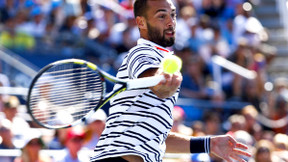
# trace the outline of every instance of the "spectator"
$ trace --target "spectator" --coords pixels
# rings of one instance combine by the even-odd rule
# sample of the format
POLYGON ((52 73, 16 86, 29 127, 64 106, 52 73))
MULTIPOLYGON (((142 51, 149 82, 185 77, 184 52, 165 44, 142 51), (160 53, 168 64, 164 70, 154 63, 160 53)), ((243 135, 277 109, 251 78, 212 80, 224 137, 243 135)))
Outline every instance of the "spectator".
POLYGON ((30 126, 29 125, 27 121, 17 115, 18 111, 17 109, 20 103, 18 98, 15 96, 9 96, 4 102, 4 107, 3 112, 0 116, 1 119, 7 119, 12 123, 11 128, 13 136, 13 141, 16 147, 16 148, 20 148, 23 144, 24 139, 25 135, 26 132, 29 131, 30 126))
POLYGON ((68 128, 65 141, 65 149, 64 149, 62 154, 58 157, 55 157, 56 162, 84 162, 89 161, 88 157, 84 158, 79 156, 79 152, 83 146, 84 142, 85 134, 83 127, 80 125, 74 127, 68 128))
POLYGON ((174 106, 173 113, 172 111, 173 118, 173 122, 174 120, 173 125, 171 131, 174 132, 175 132, 191 136, 193 135, 193 130, 189 127, 188 127, 184 124, 185 118, 185 112, 182 107, 178 106, 174 106))
POLYGON ((255 133, 255 129, 259 123, 257 122, 258 112, 254 106, 252 105, 248 105, 242 108, 244 109, 241 110, 241 114, 245 117, 246 122, 244 130, 251 134, 253 134, 254 131, 255 133))
POLYGON ((52 25, 55 31, 55 33, 59 32, 59 28, 62 26, 67 15, 66 16, 63 8, 63 2, 60 0, 53 0, 51 3, 50 12, 47 13, 48 23, 49 21, 52 25))
POLYGON ((200 46, 199 47, 199 53, 200 55, 210 67, 212 63, 211 61, 211 57, 214 55, 223 56, 221 57, 227 58, 230 56, 231 52, 229 48, 229 45, 227 41, 222 35, 220 28, 218 25, 214 25, 210 27, 209 28, 211 36, 210 34, 209 38, 208 36, 206 42, 200 46))
POLYGON ((214 21, 218 21, 218 23, 220 23, 225 20, 234 16, 234 10, 227 5, 227 1, 225 0, 203 0, 202 3, 202 5, 201 14, 205 14, 212 18, 214 21), (220 21, 221 20, 223 21, 220 21))
POLYGON ((198 49, 197 51, 202 58, 205 62, 207 64, 208 64, 210 60, 210 58, 206 57, 210 55, 205 55, 210 49, 203 48, 208 46, 206 45, 213 39, 214 35, 213 30, 211 26, 211 19, 209 16, 205 15, 201 15, 198 21, 198 24, 195 30, 195 36, 194 36, 197 41, 198 46, 197 49, 198 49))
POLYGON ((1 23, 5 23, 7 19, 8 20, 10 17, 14 17, 15 16, 17 12, 17 8, 15 6, 15 1, 13 0, 3 0, 3 4, 4 3, 1 7, 0 5, 0 21, 1 23))
POLYGON ((64 149, 65 145, 66 136, 67 132, 67 129, 56 129, 52 139, 51 140, 48 144, 48 149, 64 149))
POLYGON ((41 134, 39 131, 35 129, 31 129, 28 134, 23 147, 21 151, 21 156, 17 157, 14 162, 52 162, 52 158, 45 154, 41 153, 40 152, 41 149, 44 148, 44 144, 41 138, 41 134))
POLYGON ((76 17, 82 14, 83 14, 82 11, 80 4, 80 0, 74 0, 72 1, 68 0, 64 0, 63 3, 64 14, 68 16, 76 16, 76 17))
POLYGON ((19 31, 35 38, 42 38, 45 34, 45 30, 47 22, 46 21, 44 18, 44 14, 40 7, 33 7, 31 11, 30 12, 31 21, 29 21, 23 24, 17 28, 18 32, 20 32, 19 31))
MULTIPOLYGON (((0 136, 2 140, 0 144, 0 149, 15 149, 15 146, 14 146, 12 138, 13 136, 11 129, 11 122, 9 120, 5 119, 2 119, 0 123, 1 123, 0 130, 0 136)), ((14 157, 5 156, 1 156, 0 159, 1 162, 12 162, 14 161, 14 157)))
POLYGON ((190 26, 191 23, 195 23, 196 19, 196 12, 193 6, 186 6, 180 9, 180 15, 177 21, 176 38, 175 45, 177 49, 181 49, 186 46, 187 46, 188 39, 191 37, 191 33, 190 26))
POLYGON ((193 123, 191 127, 192 127, 193 132, 193 136, 197 136, 195 137, 200 136, 205 136, 204 129, 205 131, 204 127, 204 123, 202 121, 198 120, 194 121, 193 122, 193 123))
POLYGON ((231 115, 228 119, 229 125, 229 129, 228 134, 231 134, 233 136, 235 132, 241 130, 245 130, 246 120, 244 116, 242 115, 236 114, 231 115))
POLYGON ((275 148, 275 154, 281 159, 286 162, 288 161, 288 136, 285 134, 284 134, 279 133, 274 136, 273 141, 275 148))
MULTIPOLYGON (((117 42, 116 49, 118 54, 125 53, 123 52, 128 52, 130 48, 132 48, 136 43, 135 39, 133 39, 133 35, 136 35, 132 33, 135 33, 135 28, 133 27, 128 27, 121 33, 122 35, 121 39, 118 44, 117 42)), ((131 21, 130 19, 129 21, 131 21)))
POLYGON ((254 157, 254 159, 250 159, 249 162, 285 162, 282 160, 274 154, 274 146, 272 142, 267 140, 261 140, 257 142, 254 157))
POLYGON ((12 17, 8 19, 7 19, 4 26, 4 30, 0 33, 0 44, 9 49, 23 52, 28 51, 33 49, 35 45, 35 41, 34 37, 20 31, 16 31, 17 22, 16 21, 16 17, 12 17))
MULTIPOLYGON (((237 74, 233 73, 229 71, 227 72, 225 71, 223 75, 225 75, 226 81, 225 83, 224 81, 223 90, 224 88, 226 95, 227 93, 227 97, 231 99, 235 99, 241 101, 241 99, 242 95, 246 95, 247 94, 243 94, 243 88, 244 82, 247 80, 244 77, 237 74)), ((239 38, 237 41, 238 44, 235 51, 230 55, 228 59, 236 64, 245 68, 249 68, 251 64, 253 58, 252 57, 252 53, 251 48, 248 43, 247 39, 243 38, 239 38)))
POLYGON ((204 125, 205 130, 205 134, 208 135, 215 135, 224 134, 222 133, 221 122, 221 117, 219 113, 214 111, 209 111, 205 112, 205 113, 203 117, 203 119, 205 126, 204 125))
POLYGON ((92 150, 94 149, 98 141, 101 134, 105 127, 107 116, 103 109, 100 109, 96 111, 92 116, 88 118, 87 123, 85 135, 85 142, 84 147, 89 149, 92 150))
MULTIPOLYGON (((285 93, 281 93, 277 95, 276 95, 274 107, 272 107, 273 109, 272 119, 277 120, 284 118, 282 119, 287 118, 288 114, 288 104, 287 99, 285 95, 285 93)), ((281 133, 286 134, 288 131, 288 123, 285 123, 287 124, 283 126, 278 128, 273 128, 273 131, 277 133, 281 133)))
POLYGON ((183 81, 181 85, 181 90, 180 95, 181 97, 185 97, 199 99, 208 99, 210 98, 212 94, 210 93, 206 84, 204 73, 203 73, 205 68, 205 64, 200 56, 193 54, 190 53, 190 56, 186 56, 188 57, 184 60, 185 65, 184 63, 183 81))

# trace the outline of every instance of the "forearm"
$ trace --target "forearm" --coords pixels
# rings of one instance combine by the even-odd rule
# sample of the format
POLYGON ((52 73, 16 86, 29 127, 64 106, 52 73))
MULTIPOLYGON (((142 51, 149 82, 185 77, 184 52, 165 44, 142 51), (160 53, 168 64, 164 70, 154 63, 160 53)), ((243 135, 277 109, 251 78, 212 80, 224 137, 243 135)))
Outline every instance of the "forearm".
POLYGON ((166 152, 173 153, 209 153, 210 151, 210 137, 206 136, 207 137, 197 137, 187 136, 171 132, 167 138, 166 141, 166 152))
POLYGON ((166 152, 171 153, 190 153, 190 136, 181 135, 181 134, 174 133, 170 132, 166 140, 166 152))

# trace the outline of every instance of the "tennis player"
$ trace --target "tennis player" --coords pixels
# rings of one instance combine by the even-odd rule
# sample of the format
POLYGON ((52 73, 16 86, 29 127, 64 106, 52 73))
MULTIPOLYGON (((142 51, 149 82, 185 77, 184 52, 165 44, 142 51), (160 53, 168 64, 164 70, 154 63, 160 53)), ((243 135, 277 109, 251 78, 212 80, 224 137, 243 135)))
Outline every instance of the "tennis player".
POLYGON ((117 73, 117 77, 123 79, 132 79, 155 75, 164 75, 166 80, 153 87, 144 89, 138 89, 125 91, 115 96, 111 101, 111 105, 105 129, 102 134, 91 158, 91 161, 98 162, 161 162, 165 152, 176 153, 211 153, 222 158, 230 162, 234 159, 238 161, 245 161, 240 157, 251 156, 246 150, 246 146, 238 142, 229 135, 223 135, 208 137, 194 137, 182 135, 170 132, 173 123, 172 110, 177 100, 182 77, 181 73, 179 72, 172 75, 168 74, 163 74, 160 67, 161 60, 167 55, 173 54, 166 48, 173 45, 175 38, 176 16, 176 9, 171 0, 135 0, 134 5, 134 13, 141 37, 138 41, 136 46, 132 48, 124 59, 122 64, 117 73))

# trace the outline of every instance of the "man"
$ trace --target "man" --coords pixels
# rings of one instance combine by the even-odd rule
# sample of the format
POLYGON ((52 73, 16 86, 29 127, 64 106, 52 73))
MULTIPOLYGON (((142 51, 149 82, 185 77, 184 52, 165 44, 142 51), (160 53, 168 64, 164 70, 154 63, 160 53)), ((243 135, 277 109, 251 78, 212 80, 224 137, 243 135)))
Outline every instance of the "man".
POLYGON ((84 158, 81 156, 79 156, 79 152, 82 148, 84 143, 85 134, 84 130, 82 126, 74 126, 76 127, 68 128, 65 141, 65 148, 61 154, 61 156, 55 156, 55 161, 58 162, 85 162, 89 159, 84 158))
POLYGON ((250 154, 240 149, 247 149, 246 146, 236 142, 231 136, 226 135, 210 137, 197 138, 178 134, 170 132, 173 123, 172 114, 172 110, 177 100, 182 77, 180 72, 172 75, 164 74, 159 67, 162 59, 167 55, 173 54, 165 47, 173 46, 175 38, 176 14, 176 9, 170 0, 135 0, 134 5, 134 13, 141 37, 138 41, 136 47, 132 48, 124 59, 122 64, 118 71, 117 77, 123 79, 132 79, 156 75, 164 75, 166 80, 153 87, 145 89, 140 89, 125 91, 119 94, 112 99, 106 126, 99 140, 95 149, 95 153, 91 160, 97 162, 108 162, 112 161, 123 162, 127 161, 132 162, 155 162, 162 161, 165 152, 178 153, 198 153, 202 152, 211 153, 231 162, 234 159, 239 161, 243 161, 238 155, 250 156, 250 154))

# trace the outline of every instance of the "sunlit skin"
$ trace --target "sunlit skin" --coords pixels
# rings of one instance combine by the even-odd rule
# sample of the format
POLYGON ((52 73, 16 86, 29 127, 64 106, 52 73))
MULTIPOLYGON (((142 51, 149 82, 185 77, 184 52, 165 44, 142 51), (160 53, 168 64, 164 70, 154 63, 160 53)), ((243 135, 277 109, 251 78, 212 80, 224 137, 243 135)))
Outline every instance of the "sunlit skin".
POLYGON ((136 22, 141 26, 138 26, 140 30, 140 34, 142 38, 147 39, 151 41, 164 47, 169 47, 173 45, 175 41, 175 37, 176 17, 176 9, 175 7, 171 1, 148 1, 148 5, 150 6, 147 12, 146 11, 146 16, 136 18, 136 22))

